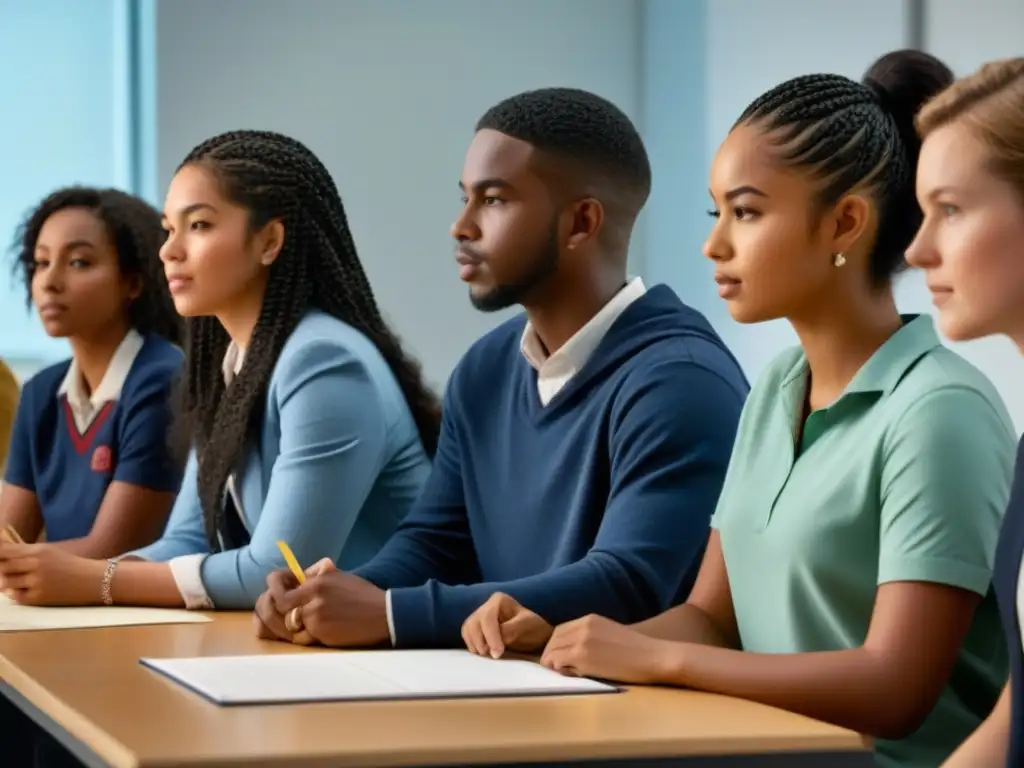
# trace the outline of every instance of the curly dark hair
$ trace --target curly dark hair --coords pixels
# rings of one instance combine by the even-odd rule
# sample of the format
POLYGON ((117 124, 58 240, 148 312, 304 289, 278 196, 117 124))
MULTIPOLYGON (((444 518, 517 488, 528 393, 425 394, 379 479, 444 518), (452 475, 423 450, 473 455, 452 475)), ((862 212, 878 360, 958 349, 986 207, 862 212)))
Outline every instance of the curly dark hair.
POLYGON ((221 550, 221 538, 231 540, 224 504, 225 486, 247 440, 254 438, 260 422, 271 372, 290 334, 310 307, 315 307, 356 328, 375 344, 394 375, 407 401, 426 453, 435 455, 440 427, 440 401, 422 379, 420 366, 404 352, 399 340, 382 317, 356 251, 339 192, 330 174, 317 157, 300 142, 275 132, 233 131, 209 139, 192 150, 180 166, 195 165, 210 171, 227 198, 248 211, 251 232, 276 219, 283 221, 285 235, 283 248, 271 267, 261 310, 238 376, 226 387, 221 366, 230 341, 227 332, 214 317, 190 317, 186 323, 186 371, 180 406, 180 426, 198 460, 198 489, 208 542, 213 552, 221 550))
POLYGON ((812 74, 791 79, 762 94, 747 107, 735 125, 755 124, 776 135, 784 163, 805 170, 821 183, 817 203, 829 207, 855 188, 862 188, 875 196, 879 214, 879 227, 868 267, 872 285, 885 286, 906 266, 904 255, 924 217, 915 197, 914 182, 921 142, 914 129, 914 117, 923 104, 953 81, 953 74, 945 64, 931 55, 915 50, 898 50, 882 56, 869 69, 860 83, 838 74, 812 74))
POLYGON ((25 284, 28 307, 32 304, 31 284, 35 271, 35 248, 42 227, 53 214, 69 208, 85 208, 105 225, 114 245, 122 274, 139 276, 141 286, 140 295, 128 306, 128 323, 141 334, 156 334, 176 345, 183 343, 183 323, 174 306, 168 287, 159 252, 166 238, 159 212, 140 198, 116 189, 72 186, 57 190, 45 198, 26 218, 17 231, 12 249, 15 255, 14 271, 20 274, 25 284))

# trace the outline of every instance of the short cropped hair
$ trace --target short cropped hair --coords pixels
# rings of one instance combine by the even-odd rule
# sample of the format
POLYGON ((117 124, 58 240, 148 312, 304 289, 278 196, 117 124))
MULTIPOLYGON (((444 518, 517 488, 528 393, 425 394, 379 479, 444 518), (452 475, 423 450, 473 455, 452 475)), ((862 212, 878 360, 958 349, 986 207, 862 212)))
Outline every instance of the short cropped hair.
POLYGON ((587 182, 607 185, 615 191, 633 216, 640 212, 651 191, 651 167, 643 142, 636 128, 623 111, 606 99, 584 90, 571 88, 544 88, 521 93, 506 99, 489 109, 477 123, 476 130, 491 129, 525 142, 546 153, 576 161, 587 182))

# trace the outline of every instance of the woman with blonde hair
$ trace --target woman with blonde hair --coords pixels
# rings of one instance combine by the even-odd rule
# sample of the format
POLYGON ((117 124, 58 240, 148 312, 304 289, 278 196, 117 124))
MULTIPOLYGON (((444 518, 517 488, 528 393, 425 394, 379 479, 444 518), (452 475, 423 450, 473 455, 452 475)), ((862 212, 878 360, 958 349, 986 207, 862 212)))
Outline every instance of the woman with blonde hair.
MULTIPOLYGON (((1008 335, 1024 354, 1024 57, 988 63, 971 76, 959 80, 928 103, 916 119, 923 144, 917 179, 917 195, 926 216, 907 254, 908 262, 924 270, 944 335, 954 340, 970 340, 993 334, 1008 335)), ((1024 610, 1024 453, 1019 447, 1014 484, 1001 532, 993 579, 1011 659, 1011 677, 991 714, 945 763, 946 768, 1024 765, 1024 656, 1021 621, 1024 610)))

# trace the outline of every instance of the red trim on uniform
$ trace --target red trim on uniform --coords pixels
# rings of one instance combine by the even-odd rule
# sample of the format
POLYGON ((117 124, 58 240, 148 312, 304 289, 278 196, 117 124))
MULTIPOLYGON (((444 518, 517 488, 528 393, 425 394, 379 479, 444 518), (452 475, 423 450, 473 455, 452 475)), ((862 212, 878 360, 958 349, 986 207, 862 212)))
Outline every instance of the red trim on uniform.
POLYGON ((95 416, 84 434, 79 433, 73 410, 66 396, 63 399, 65 414, 65 418, 72 443, 77 453, 83 455, 90 448, 96 434, 106 420, 114 406, 114 401, 109 401, 104 404, 95 416))

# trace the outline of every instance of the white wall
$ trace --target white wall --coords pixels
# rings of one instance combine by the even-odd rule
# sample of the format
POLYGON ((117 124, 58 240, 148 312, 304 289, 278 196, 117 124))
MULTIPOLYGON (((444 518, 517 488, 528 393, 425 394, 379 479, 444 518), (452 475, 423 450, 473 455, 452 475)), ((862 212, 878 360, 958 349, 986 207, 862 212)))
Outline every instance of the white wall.
POLYGON ((643 75, 644 86, 642 132, 652 166, 652 195, 645 209, 644 275, 647 283, 668 283, 687 304, 700 308, 712 317, 719 307, 708 301, 709 281, 703 280, 701 248, 707 225, 707 133, 703 116, 707 95, 706 1, 646 0, 644 18, 643 75))
MULTIPOLYGON (((968 4, 957 0, 929 0, 926 12, 924 35, 927 49, 944 60, 958 76, 969 74, 986 61, 1024 55, 1024 2, 1020 0, 971 0, 968 4)), ((1017 349, 1008 339, 1001 337, 950 345, 985 372, 1001 392, 1019 431, 1024 431, 1024 361, 1017 349)), ((904 293, 906 302, 926 311, 930 308, 926 289, 919 277, 904 293)))
POLYGON ((1024 3, 1019 0, 971 0, 969 4, 956 0, 927 0, 925 16, 924 41, 929 51, 942 58, 959 77, 968 74, 987 61, 1024 55, 1024 3))
POLYGON ((157 10, 157 117, 158 177, 163 190, 184 154, 196 143, 220 131, 239 128, 276 129, 306 142, 323 160, 339 184, 362 260, 382 307, 436 384, 441 384, 470 343, 506 315, 483 315, 470 308, 465 288, 457 278, 448 226, 459 209, 457 182, 476 119, 494 103, 517 92, 541 86, 574 86, 593 90, 615 102, 636 119, 640 110, 640 5, 634 0, 523 0, 515 2, 376 0, 372 2, 251 0, 160 0, 157 10))

